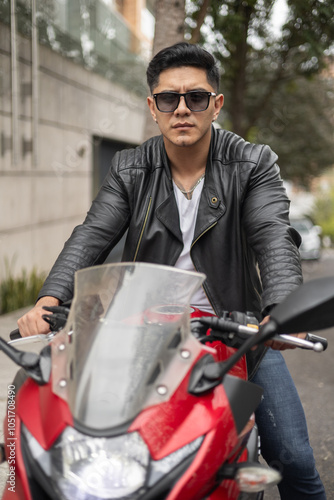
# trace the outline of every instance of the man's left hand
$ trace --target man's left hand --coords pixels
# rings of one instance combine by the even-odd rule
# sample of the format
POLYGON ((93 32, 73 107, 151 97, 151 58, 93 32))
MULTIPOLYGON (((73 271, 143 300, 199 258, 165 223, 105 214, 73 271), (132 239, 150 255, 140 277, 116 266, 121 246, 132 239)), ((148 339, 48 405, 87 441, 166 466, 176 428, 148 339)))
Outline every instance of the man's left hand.
MULTIPOLYGON (((282 342, 275 340, 269 340, 264 344, 268 347, 272 348, 272 349, 281 351, 289 349, 294 349, 298 346, 295 346, 282 342)), ((303 339, 307 338, 306 337, 307 333, 299 333, 297 334, 291 334, 291 336, 303 339)), ((270 316, 266 316, 260 324, 262 325, 266 323, 270 320, 270 316)))

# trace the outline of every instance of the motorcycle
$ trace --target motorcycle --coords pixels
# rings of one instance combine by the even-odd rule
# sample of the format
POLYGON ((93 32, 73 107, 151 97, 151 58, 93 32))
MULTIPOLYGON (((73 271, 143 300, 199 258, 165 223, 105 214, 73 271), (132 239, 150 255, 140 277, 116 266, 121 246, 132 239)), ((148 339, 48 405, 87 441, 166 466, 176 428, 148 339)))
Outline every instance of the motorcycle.
MULTIPOLYGON (((304 285, 291 294, 288 300, 273 309, 270 322, 259 328, 252 315, 233 312, 220 318, 203 314, 189 305, 192 295, 205 279, 205 275, 160 265, 120 263, 87 268, 76 273, 74 298, 70 307, 48 308, 53 314, 45 318, 53 325, 62 327, 58 332, 7 342, 0 338, 0 349, 22 368, 9 388, 7 414, 4 425, 4 443, 1 448, 3 458, 8 461, 9 473, 2 500, 99 500, 103 499, 152 500, 205 500, 261 499, 265 489, 280 482, 279 472, 258 463, 258 442, 254 411, 261 400, 262 389, 248 381, 245 354, 256 346, 277 335, 333 326, 334 278, 328 278, 304 285), (46 344, 39 353, 18 350, 14 345, 38 340, 46 344)), ((305 341, 287 336, 286 340, 319 352, 326 347, 326 340, 314 336, 305 341)))

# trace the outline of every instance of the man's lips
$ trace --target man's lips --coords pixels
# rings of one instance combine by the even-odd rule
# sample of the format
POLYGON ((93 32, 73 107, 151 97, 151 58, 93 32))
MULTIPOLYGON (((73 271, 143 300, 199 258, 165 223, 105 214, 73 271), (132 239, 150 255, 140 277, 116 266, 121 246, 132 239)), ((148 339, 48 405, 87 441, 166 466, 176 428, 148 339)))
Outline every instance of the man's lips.
POLYGON ((178 123, 174 125, 173 124, 173 128, 177 129, 182 128, 190 128, 194 126, 190 123, 186 122, 182 123, 178 123))

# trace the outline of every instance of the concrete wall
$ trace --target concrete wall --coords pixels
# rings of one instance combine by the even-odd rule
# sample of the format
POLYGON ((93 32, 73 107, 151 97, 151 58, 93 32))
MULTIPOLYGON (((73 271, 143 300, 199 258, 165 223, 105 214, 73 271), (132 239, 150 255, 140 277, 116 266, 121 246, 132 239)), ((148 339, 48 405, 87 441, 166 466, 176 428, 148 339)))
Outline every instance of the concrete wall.
POLYGON ((0 280, 4 273, 4 260, 15 261, 14 271, 18 275, 23 268, 30 269, 35 266, 40 270, 48 271, 74 226, 83 220, 92 200, 93 158, 93 135, 133 143, 140 143, 142 139, 146 103, 144 99, 132 94, 110 81, 62 57, 46 47, 39 46, 37 79, 38 85, 38 101, 35 109, 32 97, 32 81, 31 40, 17 36, 18 103, 16 144, 17 159, 15 163, 15 141, 12 136, 13 119, 12 108, 12 93, 15 88, 11 76, 11 57, 10 28, 0 23, 0 129, 1 133, 0 156, 0 280), (33 137, 34 117, 37 121, 36 133, 33 137))

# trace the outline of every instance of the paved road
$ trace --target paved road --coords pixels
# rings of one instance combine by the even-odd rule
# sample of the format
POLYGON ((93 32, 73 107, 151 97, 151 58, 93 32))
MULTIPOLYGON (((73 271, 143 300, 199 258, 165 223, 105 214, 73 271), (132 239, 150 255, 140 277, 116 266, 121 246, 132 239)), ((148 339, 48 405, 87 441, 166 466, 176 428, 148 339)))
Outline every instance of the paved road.
MULTIPOLYGON (((334 500, 334 429, 333 425, 334 405, 334 365, 333 361, 334 345, 334 329, 319 332, 319 334, 327 337, 330 342, 327 351, 321 354, 300 350, 286 352, 285 357, 298 389, 304 407, 308 422, 311 443, 315 453, 318 468, 326 488, 328 500, 334 500)), ((323 276, 334 275, 334 251, 325 251, 322 258, 319 262, 303 263, 304 280, 308 280, 323 276)), ((16 371, 16 367, 5 356, 0 354, 1 358, 0 365, 0 417, 1 427, 5 412, 5 400, 8 386, 11 382, 16 371)), ((8 332, 15 328, 16 317, 20 317, 22 310, 11 314, 0 317, 0 336, 8 339, 8 332)), ((1 464, 0 469, 0 492, 4 489, 6 478, 6 464, 1 464)), ((279 496, 275 488, 265 495, 265 500, 279 500, 279 496)), ((3 435, 0 431, 0 441, 3 435)))
MULTIPOLYGON (((315 455, 318 470, 324 483, 328 500, 334 500, 334 428, 333 424, 334 412, 334 328, 317 333, 327 338, 329 342, 328 350, 320 354, 298 349, 291 351, 286 351, 284 355, 290 371, 293 377, 303 404, 308 424, 310 439, 315 455)), ((334 252, 326 250, 319 262, 303 262, 303 272, 305 281, 325 276, 334 276, 334 252)), ((265 500, 279 500, 279 495, 274 489, 265 495, 265 500)))

